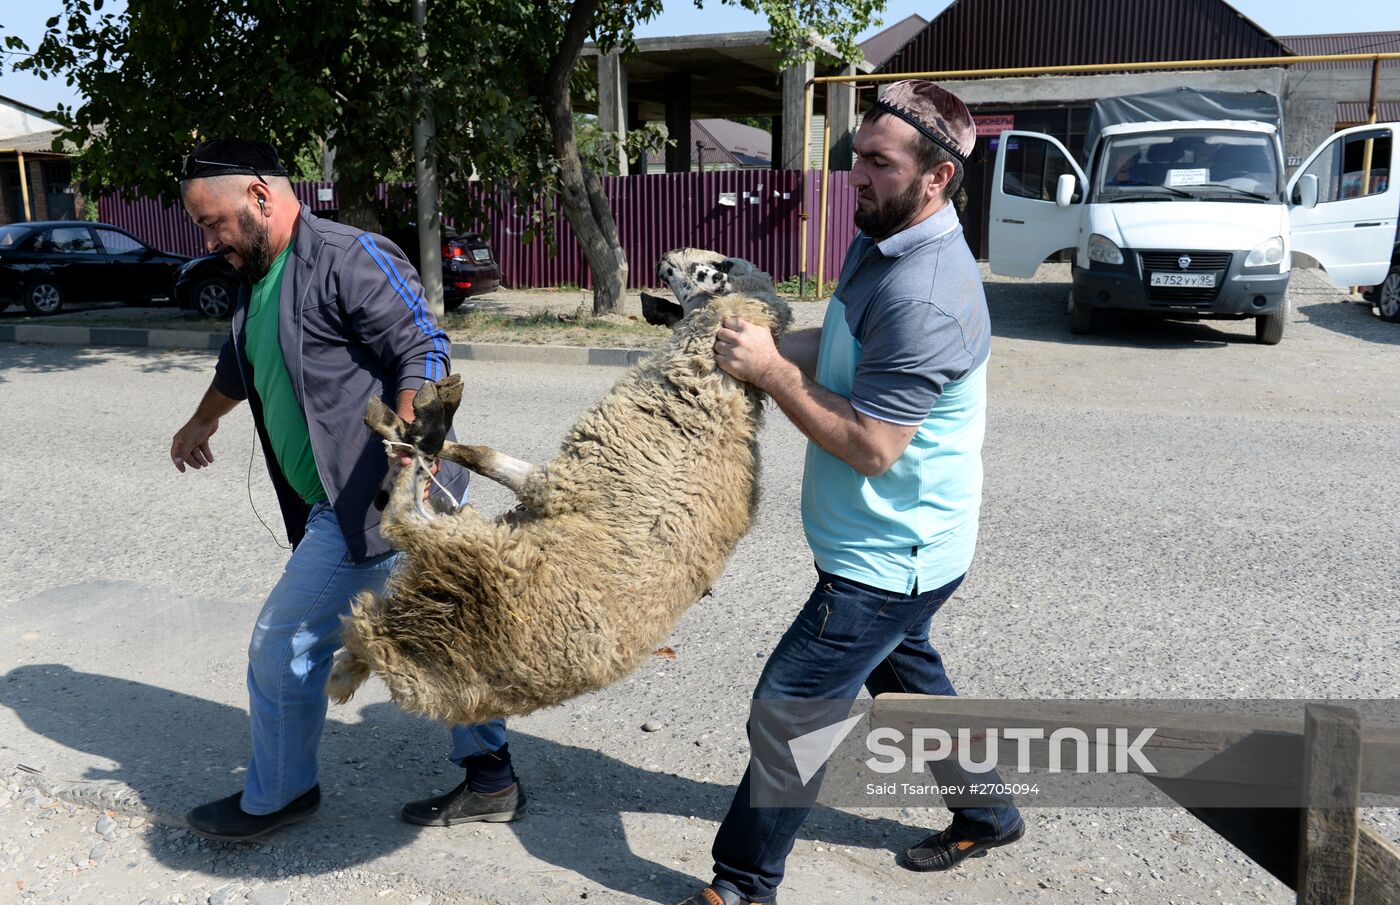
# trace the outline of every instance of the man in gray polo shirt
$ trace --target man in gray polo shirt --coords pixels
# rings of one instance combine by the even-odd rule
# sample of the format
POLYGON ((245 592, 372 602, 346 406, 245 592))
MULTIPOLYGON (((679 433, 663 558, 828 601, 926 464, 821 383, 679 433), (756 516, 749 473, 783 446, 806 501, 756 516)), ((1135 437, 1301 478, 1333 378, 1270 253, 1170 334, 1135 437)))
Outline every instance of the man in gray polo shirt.
MULTIPOLYGON (((859 158, 849 178, 858 195, 857 227, 822 328, 788 335, 780 354, 768 331, 735 319, 717 334, 715 349, 720 368, 767 391, 808 440, 801 513, 818 572, 818 585, 770 657, 754 693, 755 701, 850 702, 860 691, 956 694, 929 636, 930 619, 959 586, 972 561, 977 536, 990 328, 980 275, 951 202, 963 178, 963 162, 976 141, 971 117, 960 99, 928 81, 896 82, 867 114, 854 140, 859 158)), ((735 905, 772 902, 807 806, 756 806, 782 766, 760 762, 763 750, 784 747, 760 719, 750 718, 754 755, 713 845, 715 880, 681 905, 735 905)), ((1025 827, 1010 799, 985 799, 970 807, 952 807, 952 824, 905 852, 902 863, 911 870, 947 870, 969 857, 1020 839, 1025 827)), ((813 798, 821 775, 800 785, 813 798)), ((977 779, 997 782, 994 772, 977 779)))

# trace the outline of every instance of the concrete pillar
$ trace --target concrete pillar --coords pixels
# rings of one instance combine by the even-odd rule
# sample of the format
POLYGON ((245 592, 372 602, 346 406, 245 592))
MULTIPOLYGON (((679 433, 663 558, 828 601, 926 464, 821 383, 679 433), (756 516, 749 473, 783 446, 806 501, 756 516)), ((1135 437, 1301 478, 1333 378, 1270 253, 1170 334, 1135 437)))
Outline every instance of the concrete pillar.
MULTIPOLYGON (((855 125, 855 89, 853 83, 828 83, 827 88, 832 94, 832 110, 830 126, 831 152, 829 159, 829 169, 850 171, 853 160, 853 136, 855 125)), ((842 70, 840 74, 850 76, 856 74, 855 65, 849 65, 842 70)))
POLYGON ((666 99, 666 122, 668 137, 673 144, 668 144, 666 151, 666 173, 690 172, 692 151, 691 122, 692 97, 691 78, 689 74, 671 74, 666 77, 665 85, 666 99))
MULTIPOLYGON (((625 138, 628 106, 626 72, 618 51, 614 50, 599 57, 598 80, 598 126, 605 136, 612 136, 618 149, 625 138)), ((624 154, 619 151, 617 161, 618 173, 625 176, 629 174, 629 162, 624 154)))
POLYGON ((781 140, 784 128, 783 124, 784 118, 780 114, 771 119, 771 132, 769 156, 770 160, 770 169, 777 170, 783 169, 781 157, 781 140))
MULTIPOLYGON (((787 67, 782 74, 783 102, 780 139, 775 134, 775 141, 781 147, 780 168, 788 170, 807 169, 808 162, 806 158, 807 136, 803 133, 806 83, 814 74, 814 63, 808 62, 787 67)), ((814 115, 819 115, 821 111, 814 111, 814 115)))

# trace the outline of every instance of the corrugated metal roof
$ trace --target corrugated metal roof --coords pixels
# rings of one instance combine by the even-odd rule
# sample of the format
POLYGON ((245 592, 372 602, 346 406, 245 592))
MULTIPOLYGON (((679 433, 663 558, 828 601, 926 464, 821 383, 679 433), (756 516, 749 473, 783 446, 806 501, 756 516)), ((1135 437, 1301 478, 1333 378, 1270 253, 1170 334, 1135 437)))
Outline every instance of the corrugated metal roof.
MULTIPOLYGON (((52 143, 54 138, 62 130, 50 130, 0 138, 0 151, 16 151, 27 153, 62 154, 66 152, 56 152, 52 150, 52 143)), ((72 153, 71 147, 68 153, 72 153)))
POLYGON ((865 59, 877 67, 900 49, 928 25, 928 20, 919 15, 914 14, 884 29, 860 44, 865 59))
MULTIPOLYGON (((1338 124, 1360 124, 1368 122, 1370 117, 1368 102, 1339 102, 1336 107, 1336 115, 1338 124)), ((1380 101, 1377 105, 1377 122, 1391 122, 1400 121, 1400 101, 1380 101)))
POLYGON ((956 0, 904 47, 878 67, 879 72, 893 73, 969 69, 1280 56, 1290 53, 1279 41, 1222 0, 1138 0, 1130 5, 1118 0, 956 0))
POLYGON ((724 150, 770 161, 773 138, 771 134, 763 129, 726 119, 705 118, 692 121, 692 128, 697 128, 707 133, 724 150))
MULTIPOLYGON (((1282 36, 1277 39, 1300 55, 1310 55, 1356 53, 1389 53, 1400 52, 1400 31, 1282 36)), ((1351 62, 1294 64, 1291 68, 1302 69, 1371 69, 1371 61, 1349 61, 1351 62)), ((1400 61, 1385 61, 1381 64, 1384 69, 1400 68, 1400 61)))

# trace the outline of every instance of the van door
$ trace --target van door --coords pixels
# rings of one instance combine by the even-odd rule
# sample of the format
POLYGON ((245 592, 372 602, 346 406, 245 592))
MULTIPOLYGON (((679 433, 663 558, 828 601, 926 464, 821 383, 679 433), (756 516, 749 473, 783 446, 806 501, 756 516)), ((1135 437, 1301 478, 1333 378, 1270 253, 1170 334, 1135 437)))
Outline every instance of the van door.
POLYGON ((1046 134, 1011 130, 1002 132, 998 140, 991 195, 988 260, 992 272, 1006 276, 1029 277, 1034 275, 1040 263, 1051 254, 1076 245, 1087 183, 1084 174, 1070 153, 1054 138, 1046 134), (1056 204, 1056 190, 1060 175, 1070 173, 1078 180, 1072 203, 1063 209, 1056 204))
POLYGON ((1400 183, 1395 177, 1396 132, 1400 130, 1400 123, 1381 123, 1350 128, 1336 133, 1314 151, 1289 182, 1286 196, 1289 200, 1292 250, 1317 258, 1335 286, 1343 288, 1376 284, 1383 281, 1389 269, 1400 208, 1400 183), (1303 208, 1298 182, 1308 173, 1318 178, 1318 202, 1313 208, 1303 208))

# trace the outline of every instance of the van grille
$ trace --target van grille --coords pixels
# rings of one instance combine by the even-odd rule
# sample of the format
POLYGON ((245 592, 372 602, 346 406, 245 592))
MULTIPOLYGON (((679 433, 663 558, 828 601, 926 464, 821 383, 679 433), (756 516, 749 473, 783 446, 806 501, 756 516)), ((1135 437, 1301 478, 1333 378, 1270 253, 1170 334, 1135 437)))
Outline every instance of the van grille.
POLYGON ((1208 308, 1218 295, 1228 273, 1232 257, 1228 252, 1173 251, 1169 252, 1139 252, 1142 276, 1149 302, 1176 306, 1188 304, 1201 308, 1208 308), (1180 287, 1154 287, 1150 285, 1150 275, 1154 272, 1187 273, 1216 273, 1216 287, 1210 288, 1180 287), (1180 267, 1179 258, 1184 255, 1190 258, 1190 264, 1184 269, 1180 267))

